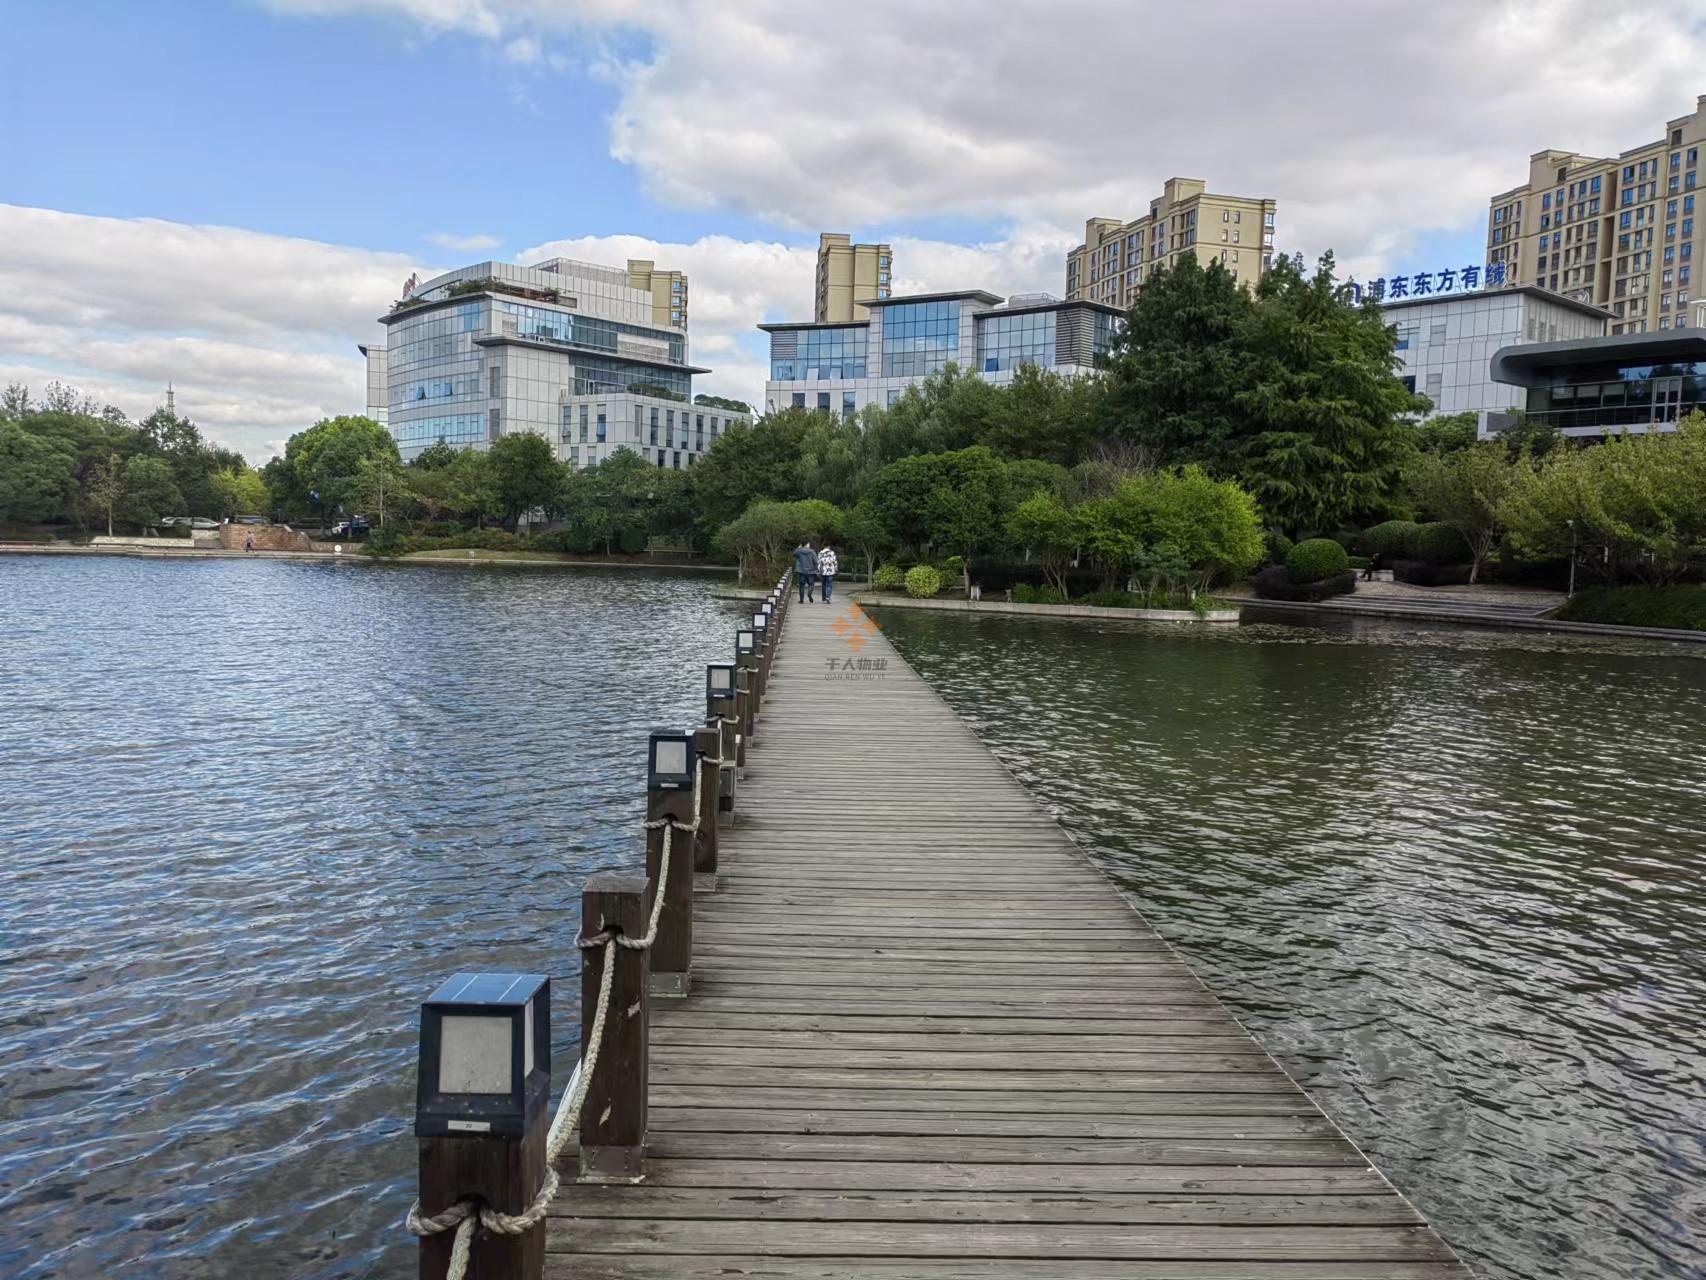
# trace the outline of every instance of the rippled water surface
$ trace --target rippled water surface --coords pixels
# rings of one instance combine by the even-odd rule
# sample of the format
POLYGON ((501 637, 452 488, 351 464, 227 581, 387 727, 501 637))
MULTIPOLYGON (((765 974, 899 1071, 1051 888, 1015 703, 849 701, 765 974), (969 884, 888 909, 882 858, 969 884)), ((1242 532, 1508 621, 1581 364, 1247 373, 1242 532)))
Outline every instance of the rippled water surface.
POLYGON ((1154 924, 1487 1280, 1706 1277, 1706 650, 1361 622, 1330 630, 1262 624, 1233 629, 1049 622, 888 611, 878 614, 888 636, 1137 901, 1154 924))
MULTIPOLYGON (((572 942, 585 875, 639 860, 645 730, 702 716, 703 663, 731 657, 735 617, 708 597, 714 578, 635 571, 546 571, 0 556, 0 846, 7 886, 0 908, 0 1275, 45 1276, 336 1277, 413 1275, 414 1246, 399 1225, 414 1192, 412 1121, 416 1008, 441 977, 461 967, 576 973, 572 942)), ((573 983, 556 985, 553 1030, 561 1065, 578 1044, 573 983)))

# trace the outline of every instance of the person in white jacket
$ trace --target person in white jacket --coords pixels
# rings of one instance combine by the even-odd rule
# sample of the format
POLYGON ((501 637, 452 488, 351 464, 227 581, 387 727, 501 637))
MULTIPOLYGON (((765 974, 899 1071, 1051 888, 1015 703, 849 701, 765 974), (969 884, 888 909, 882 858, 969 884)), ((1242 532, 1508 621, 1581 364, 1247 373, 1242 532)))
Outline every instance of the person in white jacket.
POLYGON ((817 554, 817 572, 821 587, 821 600, 826 603, 830 602, 833 588, 834 577, 838 569, 838 557, 832 548, 826 544, 817 554))

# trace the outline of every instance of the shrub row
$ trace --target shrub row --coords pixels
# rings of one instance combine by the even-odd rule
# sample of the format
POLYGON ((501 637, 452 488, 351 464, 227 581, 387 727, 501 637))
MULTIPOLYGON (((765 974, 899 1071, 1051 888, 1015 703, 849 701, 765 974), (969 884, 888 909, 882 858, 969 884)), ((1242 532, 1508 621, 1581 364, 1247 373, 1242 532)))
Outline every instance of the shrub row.
POLYGON ((1272 566, 1258 572, 1253 579, 1253 586, 1258 596, 1267 599, 1286 601, 1316 601, 1356 591, 1357 575, 1348 569, 1336 574, 1308 583, 1295 582, 1286 566, 1272 566))
POLYGON ((1395 581, 1416 585, 1429 586, 1461 585, 1469 583, 1471 568, 1468 564, 1438 564, 1423 560, 1397 560, 1391 565, 1395 581))
POLYGON ((1653 627, 1706 631, 1706 586, 1684 585, 1664 588, 1638 586, 1582 592, 1569 601, 1557 614, 1560 619, 1615 625, 1653 627))

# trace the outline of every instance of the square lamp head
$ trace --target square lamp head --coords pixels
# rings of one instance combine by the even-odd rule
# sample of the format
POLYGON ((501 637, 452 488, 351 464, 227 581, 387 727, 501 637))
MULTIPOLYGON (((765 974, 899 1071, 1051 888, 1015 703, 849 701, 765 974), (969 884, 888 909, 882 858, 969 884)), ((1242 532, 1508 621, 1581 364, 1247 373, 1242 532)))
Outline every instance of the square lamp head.
POLYGON ((694 774, 698 765, 693 734, 671 731, 657 731, 650 734, 648 760, 648 790, 690 790, 694 782, 694 774))
POLYGON ((749 628, 737 629, 737 658, 754 654, 756 650, 756 632, 749 628))
POLYGON ((550 980, 545 975, 501 973, 457 973, 442 984, 422 1005, 415 1133, 419 1136, 523 1136, 530 1119, 548 1101, 551 1075, 550 980))
POLYGON ((773 613, 774 609, 774 602, 771 600, 767 600, 760 606, 760 612, 767 617, 773 613))
POLYGON ((713 663, 706 666, 706 695, 708 703, 714 703, 735 698, 735 663, 713 663))
POLYGON ((769 615, 765 612, 758 612, 753 615, 751 626, 761 640, 768 627, 769 615))

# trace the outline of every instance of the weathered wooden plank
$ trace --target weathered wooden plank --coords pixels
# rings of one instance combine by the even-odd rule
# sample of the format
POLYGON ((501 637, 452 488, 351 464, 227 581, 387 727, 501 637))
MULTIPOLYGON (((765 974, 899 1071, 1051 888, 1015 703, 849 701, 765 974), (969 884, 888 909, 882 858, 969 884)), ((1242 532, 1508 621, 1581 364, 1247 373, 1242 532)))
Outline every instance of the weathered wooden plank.
POLYGON ((765 1031, 724 1027, 697 1028, 677 1023, 652 1027, 653 1045, 734 1046, 746 1048, 808 1048, 876 1050, 920 1049, 933 1053, 973 1053, 1019 1055, 1069 1052, 1124 1053, 1240 1054, 1266 1057, 1250 1038, 1229 1033, 1220 1036, 1114 1035, 1055 1034, 1050 1036, 908 1031, 891 1033, 782 1029, 765 1031))
POLYGON ((598 1219, 554 1218, 547 1236, 547 1251, 626 1254, 731 1253, 786 1256, 855 1256, 860 1257, 1168 1259, 1182 1256, 1205 1259, 1331 1261, 1336 1260, 1426 1261, 1450 1258, 1442 1242, 1428 1230, 1408 1226, 1374 1227, 1241 1226, 1231 1230, 1210 1226, 1187 1225, 930 1222, 818 1222, 805 1229, 796 1223, 759 1218, 747 1221, 598 1219))
POLYGON ((693 1006, 708 1012, 748 1012, 813 1015, 828 1012, 856 1015, 903 1014, 907 1016, 933 1016, 983 1018, 1036 1017, 1054 1019, 1069 1018, 1083 1022, 1100 1021, 1125 1022, 1135 1019, 1193 1017, 1220 1010, 1219 1004, 1207 995, 1175 998, 1153 1004, 1123 1000, 1094 1003, 1041 1002, 1021 999, 973 999, 947 992, 938 997, 925 995, 918 999, 876 998, 867 990, 861 998, 826 1000, 814 992, 809 1000, 779 990, 773 998, 723 997, 695 992, 693 1006))
POLYGON ((879 1015, 838 1014, 828 1009, 810 1014, 707 1011, 696 1000, 653 1013, 653 1028, 661 1032, 732 1030, 784 1031, 804 1035, 813 1032, 864 1032, 882 1034, 979 1035, 1033 1038, 1085 1034, 1103 1040, 1175 1036, 1237 1037, 1247 1044, 1254 1044, 1230 1016, 1200 1009, 1193 1017, 1172 1019, 1110 1020, 1088 1025, 1073 1017, 987 1017, 913 1016, 901 1010, 879 1015))
POLYGON ((1101 1092, 1106 1090, 1259 1093, 1291 1093, 1297 1086, 1280 1072, 1203 1072, 1106 1070, 1094 1071, 991 1071, 956 1069, 906 1069, 895 1067, 847 1068, 819 1068, 690 1063, 676 1062, 672 1051, 660 1049, 650 1066, 653 1084, 694 1082, 791 1088, 844 1087, 937 1090, 1044 1090, 1101 1092))
POLYGON ((1273 1071, 1271 1060, 1259 1053, 1234 1054, 1190 1052, 1152 1053, 1137 1051, 1119 1053, 1038 1051, 1022 1054, 964 1051, 948 1053, 926 1048, 893 1051, 841 1048, 753 1047, 731 1044, 714 1047, 692 1044, 654 1045, 654 1060, 674 1065, 739 1066, 743 1064, 771 1068, 825 1068, 955 1072, 1007 1072, 1017 1075, 1062 1072, 1134 1072, 1155 1071, 1269 1075, 1273 1071))
POLYGON ((943 1116, 957 1113, 1042 1115, 1066 1119, 1080 1115, 1158 1115, 1219 1116, 1320 1115, 1318 1110, 1301 1091, 1248 1093, 1165 1090, 1082 1091, 1044 1090, 920 1090, 847 1087, 798 1089, 765 1085, 660 1084, 654 1080, 650 1095, 654 1106, 732 1106, 782 1109, 920 1111, 943 1116))
MULTIPOLYGON (((1261 1164, 1362 1166, 1367 1161, 1344 1139, 1057 1139, 1045 1142, 1026 1138, 960 1136, 951 1144, 955 1159, 969 1163, 1000 1162, 1137 1165, 1154 1164, 1261 1164)), ((907 1135, 825 1135, 698 1133, 674 1131, 652 1135, 651 1151, 661 1158, 768 1158, 798 1160, 934 1161, 943 1155, 944 1144, 932 1138, 907 1135)))
POLYGON ((1336 1128, 1323 1116, 1225 1116, 1203 1115, 1121 1116, 1006 1115, 974 1112, 889 1111, 874 1106, 855 1111, 800 1109, 757 1109, 740 1106, 737 1092, 724 1107, 653 1107, 650 1118, 653 1133, 676 1132, 807 1134, 1012 1137, 1084 1139, 1219 1138, 1334 1139, 1336 1128))
POLYGON ((805 1222, 923 1222, 1199 1224, 1227 1227, 1254 1225, 1410 1225, 1421 1221, 1412 1208, 1391 1194, 1248 1195, 1071 1193, 986 1193, 871 1190, 778 1192, 717 1188, 575 1186, 559 1202, 557 1212, 582 1218, 701 1219, 747 1219, 805 1222))
POLYGON ((952 1259, 786 1258, 743 1255, 682 1255, 625 1257, 548 1252, 545 1275, 550 1280, 646 1280, 663 1275, 673 1280, 1467 1280, 1467 1272, 1452 1261, 1309 1262, 1221 1260, 1156 1260, 952 1259))

